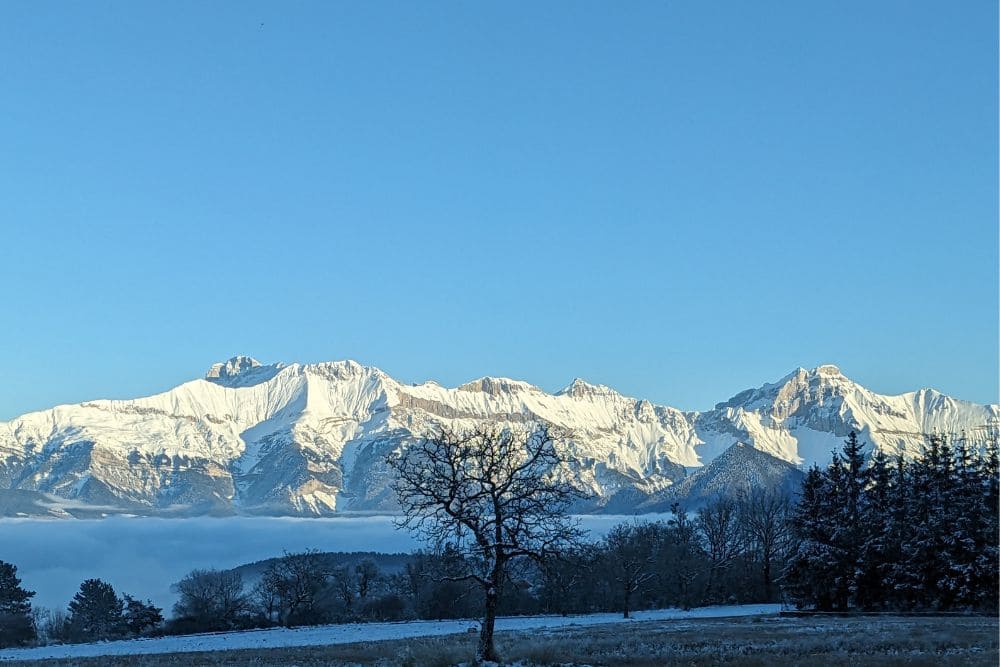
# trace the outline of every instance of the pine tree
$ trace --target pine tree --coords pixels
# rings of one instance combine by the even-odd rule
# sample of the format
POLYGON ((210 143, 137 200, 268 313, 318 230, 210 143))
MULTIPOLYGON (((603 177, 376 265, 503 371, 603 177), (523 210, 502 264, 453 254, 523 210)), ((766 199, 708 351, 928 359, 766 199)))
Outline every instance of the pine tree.
POLYGON ((158 627, 163 621, 162 610, 154 605, 149 599, 145 603, 126 594, 124 598, 124 622, 130 633, 134 635, 140 635, 149 630, 158 627))
POLYGON ((864 468, 864 454, 855 432, 851 430, 843 447, 843 456, 834 458, 835 466, 838 462, 842 469, 839 479, 839 484, 835 486, 840 492, 835 499, 835 515, 836 525, 833 537, 835 545, 840 549, 843 562, 841 569, 841 582, 838 588, 839 608, 846 608, 857 604, 862 545, 865 541, 863 515, 866 511, 865 499, 866 474, 864 468))
POLYGON ((80 589, 69 604, 70 619, 69 620, 70 630, 75 638, 87 640, 96 640, 113 638, 126 634, 126 620, 123 609, 123 600, 119 598, 110 584, 98 579, 88 579, 82 583, 80 589))
POLYGON ((948 538, 951 548, 951 581, 955 590, 955 606, 971 609, 977 605, 978 589, 981 582, 979 555, 986 546, 981 540, 983 533, 980 524, 987 518, 983 508, 983 487, 980 467, 963 434, 957 443, 955 449, 953 496, 949 508, 952 529, 948 538))
POLYGON ((977 560, 979 581, 976 586, 978 608, 992 612, 1000 605, 1000 597, 997 583, 1000 579, 1000 546, 997 541, 1000 536, 1000 447, 996 430, 992 430, 984 454, 978 461, 980 488, 984 502, 979 514, 983 515, 979 525, 980 532, 976 543, 982 545, 977 560))
POLYGON ((797 542, 784 577, 787 589, 800 605, 814 605, 821 609, 845 609, 858 605, 871 606, 874 602, 870 582, 876 576, 878 545, 873 541, 865 522, 871 512, 866 492, 870 473, 865 470, 863 448, 853 430, 846 439, 841 453, 835 452, 825 472, 815 467, 807 474, 799 504, 793 513, 792 528, 797 542))
POLYGON ((930 436, 923 456, 908 463, 900 456, 891 468, 884 454, 876 452, 866 468, 855 434, 850 434, 842 453, 835 454, 827 470, 811 469, 804 482, 801 499, 793 515, 792 528, 799 542, 784 575, 786 589, 801 606, 810 605, 823 609, 857 606, 870 609, 996 609, 998 594, 998 455, 992 442, 982 455, 968 447, 964 437, 954 446, 946 437, 930 436))
POLYGON ((891 473, 891 479, 887 497, 889 512, 885 528, 883 561, 881 566, 883 598, 881 607, 896 609, 903 608, 905 600, 903 593, 907 577, 905 573, 905 563, 903 559, 903 546, 911 526, 910 517, 913 505, 910 498, 912 490, 910 482, 910 472, 903 455, 897 455, 891 473))
POLYGON ((783 576, 785 590, 799 607, 814 607, 821 610, 831 610, 834 604, 833 589, 840 558, 832 543, 829 500, 831 496, 827 476, 816 466, 812 466, 804 479, 800 499, 792 513, 791 526, 795 543, 783 576))
POLYGON ((0 647, 18 646, 36 639, 36 630, 31 613, 30 598, 36 594, 32 591, 28 591, 21 586, 21 581, 17 575, 17 568, 12 564, 0 561, 0 647))
POLYGON ((902 547, 902 575, 899 582, 909 607, 947 610, 952 604, 958 591, 953 569, 955 551, 952 522, 954 518, 950 509, 955 500, 955 475, 951 448, 946 439, 935 435, 929 437, 927 449, 923 457, 910 463, 910 516, 902 547))
POLYGON ((864 507, 861 513, 861 525, 862 537, 859 554, 856 602, 859 607, 869 609, 884 607, 890 596, 887 586, 890 565, 898 555, 898 545, 894 544, 892 534, 892 472, 887 456, 878 450, 872 457, 870 464, 865 472, 864 507))

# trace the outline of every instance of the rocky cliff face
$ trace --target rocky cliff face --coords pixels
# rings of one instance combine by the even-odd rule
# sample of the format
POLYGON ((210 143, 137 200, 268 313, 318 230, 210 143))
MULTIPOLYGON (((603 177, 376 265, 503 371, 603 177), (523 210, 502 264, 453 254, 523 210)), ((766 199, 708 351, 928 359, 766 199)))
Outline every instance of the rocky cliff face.
POLYGON ((792 464, 824 462, 852 428, 867 442, 890 453, 919 454, 926 433, 964 433, 973 442, 985 442, 988 428, 1000 418, 1000 407, 962 402, 928 389, 896 396, 881 396, 849 380, 834 366, 797 370, 777 382, 745 391, 707 412, 686 412, 621 395, 610 388, 577 380, 554 395, 522 381, 487 377, 450 389, 432 382, 405 386, 378 369, 347 361, 316 364, 262 365, 250 357, 237 357, 213 366, 203 380, 193 380, 159 395, 131 400, 100 400, 31 413, 0 425, 0 489, 29 491, 53 504, 152 514, 254 513, 312 515, 392 509, 391 476, 384 464, 385 455, 441 423, 460 429, 488 419, 516 425, 542 420, 570 429, 573 437, 562 444, 572 480, 594 496, 589 508, 615 507, 626 512, 685 479, 685 468, 704 466, 738 442, 792 464))

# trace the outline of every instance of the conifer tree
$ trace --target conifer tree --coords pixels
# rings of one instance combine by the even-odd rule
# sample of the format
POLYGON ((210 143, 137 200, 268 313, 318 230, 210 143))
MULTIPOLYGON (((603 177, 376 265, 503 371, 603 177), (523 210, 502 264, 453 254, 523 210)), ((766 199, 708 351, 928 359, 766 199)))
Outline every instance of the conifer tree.
POLYGON ((862 520, 865 510, 865 493, 866 479, 863 450, 855 432, 851 430, 843 446, 843 456, 834 458, 835 466, 838 462, 841 468, 838 483, 833 487, 841 492, 835 498, 834 514, 835 526, 833 538, 834 544, 839 550, 842 562, 837 591, 838 607, 846 608, 857 603, 860 562, 863 543, 865 538, 862 520))
POLYGON ((904 574, 905 565, 903 560, 902 549, 910 527, 911 487, 909 480, 909 470, 902 455, 896 456, 892 470, 889 490, 887 495, 889 514, 883 538, 885 545, 881 569, 883 597, 881 607, 897 609, 903 607, 904 598, 902 593, 905 589, 902 583, 906 578, 904 574))
POLYGON ((807 474, 791 524, 798 543, 784 575, 785 588, 800 605, 823 609, 857 607, 872 609, 978 609, 995 611, 998 599, 998 468, 996 442, 990 442, 982 452, 971 447, 963 436, 955 445, 946 437, 929 435, 924 455, 910 462, 898 457, 891 468, 885 455, 876 451, 866 468, 857 438, 853 433, 828 467, 822 471, 815 467, 807 474))
POLYGON ((88 579, 82 583, 80 589, 69 604, 70 616, 69 620, 70 632, 76 638, 86 640, 96 640, 113 638, 125 634, 127 625, 123 609, 123 600, 119 598, 110 584, 98 579, 88 579))
POLYGON ((36 593, 24 589, 18 576, 16 566, 0 560, 0 647, 17 646, 36 639, 36 630, 31 613, 30 599, 36 593))
POLYGON ((125 594, 124 599, 124 616, 125 624, 131 634, 140 635, 149 630, 158 626, 163 623, 162 610, 154 605, 149 599, 145 602, 125 594))
POLYGON ((1000 546, 997 541, 1000 536, 1000 445, 997 430, 991 430, 985 453, 978 461, 980 473, 980 488, 984 498, 984 505, 981 510, 982 520, 979 525, 980 534, 976 543, 981 545, 977 560, 977 572, 979 580, 976 586, 978 593, 977 606, 983 610, 995 611, 1000 603, 1000 589, 997 584, 1000 579, 1000 546))
POLYGON ((902 561, 904 568, 901 582, 909 606, 942 609, 949 607, 955 595, 954 579, 951 568, 954 550, 948 536, 952 528, 948 504, 954 500, 951 449, 946 440, 935 435, 929 437, 927 449, 923 457, 908 464, 911 468, 910 519, 908 529, 902 545, 902 561))
POLYGON ((822 611, 834 608, 833 587, 839 559, 832 544, 831 529, 829 517, 829 486, 826 474, 814 465, 804 479, 800 499, 792 514, 791 525, 796 541, 783 576, 786 591, 799 606, 813 606, 822 611))
POLYGON ((892 470, 885 454, 879 450, 872 457, 871 462, 865 473, 865 501, 861 516, 862 539, 859 553, 856 604, 863 609, 873 609, 885 606, 890 595, 887 586, 890 565, 898 555, 898 548, 893 542, 892 519, 892 470))

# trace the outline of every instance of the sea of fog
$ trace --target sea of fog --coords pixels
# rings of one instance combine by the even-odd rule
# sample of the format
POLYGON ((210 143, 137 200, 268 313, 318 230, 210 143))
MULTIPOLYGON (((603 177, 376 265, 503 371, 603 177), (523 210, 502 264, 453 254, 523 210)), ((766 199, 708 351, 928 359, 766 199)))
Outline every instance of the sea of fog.
MULTIPOLYGON (((317 519, 241 517, 168 519, 115 517, 93 520, 0 519, 0 559, 16 565, 24 586, 36 592, 33 604, 50 608, 64 608, 85 578, 99 578, 111 583, 118 592, 153 601, 168 612, 176 598, 169 587, 194 568, 229 568, 290 552, 314 548, 323 551, 374 551, 388 553, 407 552, 422 546, 411 534, 397 528, 389 515, 317 519)), ((637 517, 611 516, 581 516, 581 524, 595 539, 604 535, 611 526, 637 517)), ((667 515, 646 515, 643 520, 665 519, 667 515)))

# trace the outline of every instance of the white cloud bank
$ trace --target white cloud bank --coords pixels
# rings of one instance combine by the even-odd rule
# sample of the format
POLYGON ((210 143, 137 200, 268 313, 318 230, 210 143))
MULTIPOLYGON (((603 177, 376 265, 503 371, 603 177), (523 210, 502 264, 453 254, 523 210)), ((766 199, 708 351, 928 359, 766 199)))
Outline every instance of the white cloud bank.
MULTIPOLYGON (((296 551, 313 548, 323 551, 346 551, 409 552, 421 544, 406 531, 398 530, 388 515, 319 519, 245 517, 172 519, 114 517, 98 520, 0 519, 0 559, 15 564, 25 587, 36 592, 34 605, 64 609, 85 578, 99 578, 111 583, 118 592, 152 600, 168 612, 176 599, 169 587, 194 568, 229 568, 282 554, 283 550, 296 551)), ((581 516, 584 527, 599 536, 628 517, 614 516, 581 516)), ((649 514, 642 519, 663 518, 649 514)))

